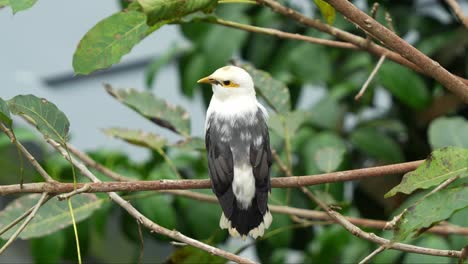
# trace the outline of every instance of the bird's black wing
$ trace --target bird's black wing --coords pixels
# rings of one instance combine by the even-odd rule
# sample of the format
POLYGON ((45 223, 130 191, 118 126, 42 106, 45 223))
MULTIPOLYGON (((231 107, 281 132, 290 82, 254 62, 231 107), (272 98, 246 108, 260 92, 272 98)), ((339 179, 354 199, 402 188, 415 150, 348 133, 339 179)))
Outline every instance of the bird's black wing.
POLYGON ((256 137, 262 137, 262 143, 256 147, 253 143, 250 146, 250 162, 252 166, 253 172, 255 179, 257 204, 259 208, 261 213, 264 214, 267 210, 267 206, 268 194, 271 190, 270 175, 270 167, 272 163, 272 156, 270 147, 268 127, 264 116, 260 109, 259 109, 256 115, 257 121, 256 137))
POLYGON ((212 183, 212 189, 219 201, 224 213, 227 218, 231 217, 233 208, 234 196, 231 186, 233 179, 233 156, 229 144, 221 141, 219 132, 214 129, 209 127, 206 132, 205 141, 208 157, 208 165, 209 173, 212 183))

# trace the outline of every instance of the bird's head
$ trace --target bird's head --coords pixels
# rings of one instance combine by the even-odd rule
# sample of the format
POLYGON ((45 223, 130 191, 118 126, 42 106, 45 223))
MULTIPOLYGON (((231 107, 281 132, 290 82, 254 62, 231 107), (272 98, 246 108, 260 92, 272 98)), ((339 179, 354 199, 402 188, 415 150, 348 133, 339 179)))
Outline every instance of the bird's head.
POLYGON ((255 96, 255 92, 254 85, 253 81, 251 77, 244 69, 234 66, 226 66, 218 69, 210 75, 199 80, 198 79, 198 83, 206 83, 211 84, 213 89, 214 95, 220 98, 228 98, 232 96, 244 95, 248 95, 255 96))

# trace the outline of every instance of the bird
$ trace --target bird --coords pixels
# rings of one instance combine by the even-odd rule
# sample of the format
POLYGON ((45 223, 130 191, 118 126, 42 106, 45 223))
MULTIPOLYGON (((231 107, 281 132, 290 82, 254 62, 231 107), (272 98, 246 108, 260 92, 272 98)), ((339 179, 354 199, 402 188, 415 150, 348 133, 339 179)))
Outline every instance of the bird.
POLYGON ((218 69, 208 76, 198 80, 198 83, 211 84, 213 92, 207 111, 205 125, 205 142, 207 153, 209 174, 212 184, 212 190, 216 196, 222 208, 222 212, 219 225, 221 229, 228 229, 229 234, 234 237, 241 237, 245 240, 249 236, 255 239, 262 236, 272 223, 272 216, 268 207, 268 197, 271 192, 270 171, 272 159, 267 121, 268 117, 267 109, 257 101, 253 80, 248 72, 238 66, 225 66, 218 69))

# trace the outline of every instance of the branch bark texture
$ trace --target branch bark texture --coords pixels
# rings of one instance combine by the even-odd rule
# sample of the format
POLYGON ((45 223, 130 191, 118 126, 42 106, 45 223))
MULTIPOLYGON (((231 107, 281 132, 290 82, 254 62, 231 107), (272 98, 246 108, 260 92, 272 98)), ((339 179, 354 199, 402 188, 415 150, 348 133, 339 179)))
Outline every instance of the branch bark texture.
MULTIPOLYGON (((337 172, 314 175, 284 177, 276 178, 272 178, 272 188, 286 188, 308 186, 326 183, 341 182, 354 180, 358 180, 371 177, 378 177, 393 174, 405 173, 416 169, 424 160, 367 168, 337 172)), ((86 183, 90 187, 85 191, 90 193, 97 192, 125 191, 127 192, 157 190, 190 189, 204 189, 212 187, 209 179, 201 180, 167 180, 145 181, 117 182, 102 182, 86 183)), ((20 186, 20 184, 0 186, 0 195, 6 195, 18 193, 38 193, 47 192, 51 194, 67 193, 71 192, 75 189, 74 183, 42 182, 40 183, 28 183, 20 186)), ((77 183, 76 188, 83 188, 85 183, 77 183)))

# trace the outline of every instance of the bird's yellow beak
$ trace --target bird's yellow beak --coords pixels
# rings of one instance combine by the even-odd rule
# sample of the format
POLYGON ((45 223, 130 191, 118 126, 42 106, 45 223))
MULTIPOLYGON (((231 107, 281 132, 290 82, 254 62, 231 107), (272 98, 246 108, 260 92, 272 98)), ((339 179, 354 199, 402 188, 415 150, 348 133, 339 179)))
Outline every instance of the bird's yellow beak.
POLYGON ((216 82, 216 80, 215 80, 210 76, 206 76, 208 77, 205 77, 197 81, 197 83, 203 83, 212 84, 216 82))

